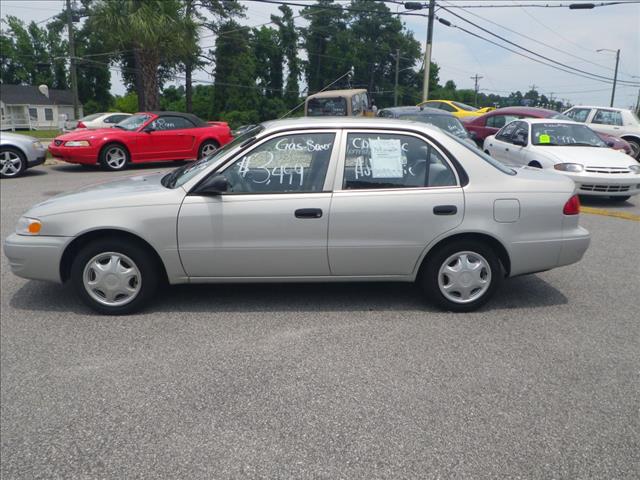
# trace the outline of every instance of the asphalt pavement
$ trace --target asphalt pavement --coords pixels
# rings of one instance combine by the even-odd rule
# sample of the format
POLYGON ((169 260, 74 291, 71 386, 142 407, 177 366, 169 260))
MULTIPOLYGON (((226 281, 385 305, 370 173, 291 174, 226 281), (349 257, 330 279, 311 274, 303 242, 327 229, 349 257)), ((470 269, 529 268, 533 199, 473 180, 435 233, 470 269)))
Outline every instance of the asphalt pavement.
MULTIPOLYGON (((640 269, 638 260, 640 222, 588 213, 580 221, 592 234, 592 245, 581 263, 552 271, 508 280, 486 308, 471 314, 442 313, 424 302, 413 286, 400 284, 219 285, 169 287, 145 313, 127 317, 104 317, 93 314, 76 299, 68 287, 15 278, 2 254, 1 269, 0 473, 3 479, 105 478, 186 479, 303 479, 454 478, 637 479, 640 471, 640 269)), ((63 191, 119 175, 65 164, 31 169, 22 179, 2 180, 0 187, 2 239, 12 231, 19 216, 32 204, 63 191)), ((594 208, 640 215, 640 198, 617 206, 605 201, 587 202, 594 208)), ((136 169, 138 174, 158 167, 136 169)))

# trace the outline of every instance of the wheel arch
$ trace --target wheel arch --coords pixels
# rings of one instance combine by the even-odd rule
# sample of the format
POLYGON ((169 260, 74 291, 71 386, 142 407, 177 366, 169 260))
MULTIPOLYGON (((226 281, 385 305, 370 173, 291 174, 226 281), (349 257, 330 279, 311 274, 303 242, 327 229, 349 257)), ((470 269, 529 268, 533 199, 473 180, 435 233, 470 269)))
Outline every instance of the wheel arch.
POLYGON ((619 137, 626 141, 630 140, 635 142, 640 143, 640 136, 639 136, 632 134, 624 134, 619 137))
POLYGON ((78 236, 66 246, 61 258, 60 265, 60 277, 63 283, 70 279, 71 267, 74 257, 84 246, 97 239, 113 238, 124 239, 136 243, 152 254, 162 275, 164 281, 166 282, 168 278, 166 267, 160 256, 154 247, 148 242, 139 236, 129 231, 111 228, 98 229, 87 231, 78 236))
POLYGON ((19 152, 26 159, 27 156, 25 151, 23 149, 16 145, 10 144, 5 143, 0 145, 0 149, 4 148, 14 150, 19 152))
POLYGON ((505 271, 505 277, 509 277, 511 270, 511 262, 509 254, 505 246, 498 239, 491 235, 483 232, 460 232, 442 238, 426 250, 420 262, 416 277, 419 278, 428 259, 443 245, 450 242, 463 240, 480 242, 490 247, 497 255, 505 271))

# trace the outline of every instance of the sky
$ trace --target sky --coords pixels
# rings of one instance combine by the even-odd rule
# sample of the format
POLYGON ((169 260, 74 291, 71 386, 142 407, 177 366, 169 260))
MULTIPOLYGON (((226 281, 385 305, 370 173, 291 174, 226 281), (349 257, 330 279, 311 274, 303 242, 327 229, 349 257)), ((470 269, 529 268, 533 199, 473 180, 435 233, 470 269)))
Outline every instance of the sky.
MULTIPOLYGON (((456 6, 465 8, 439 9, 435 15, 456 25, 503 43, 454 16, 451 12, 455 12, 485 28, 533 51, 538 55, 542 55, 579 69, 612 78, 615 64, 615 52, 595 52, 599 49, 620 50, 619 80, 640 82, 640 4, 634 0, 623 0, 623 4, 596 8, 589 10, 570 10, 566 5, 586 0, 438 0, 438 5, 446 7, 456 6), (566 6, 562 8, 526 6, 531 4, 539 5, 552 4, 566 6), (516 7, 489 7, 493 5, 517 5, 516 7)), ((609 105, 611 93, 611 85, 561 72, 522 57, 467 34, 459 29, 445 26, 435 21, 433 37, 433 59, 440 67, 440 81, 453 80, 459 88, 474 88, 473 74, 480 74, 479 88, 482 92, 505 94, 517 90, 527 92, 534 84, 539 93, 570 101, 572 104, 609 105)), ((64 5, 64 0, 0 0, 0 16, 13 15, 25 21, 43 21, 61 11, 64 5)), ((250 27, 270 22, 270 15, 277 12, 277 5, 246 0, 241 2, 247 7, 246 17, 239 22, 250 27)), ((406 27, 424 47, 426 41, 427 19, 419 16, 401 16, 406 27)), ((640 88, 619 84, 616 90, 615 106, 627 108, 636 105, 640 88)), ((119 73, 112 70, 112 94, 123 94, 124 90, 119 73)), ((213 76, 203 71, 195 74, 194 79, 210 82, 213 76)), ((216 39, 209 37, 201 41, 202 47, 212 46, 216 39)), ((388 2, 391 11, 406 11, 403 6, 388 2)), ((302 19, 296 19, 296 25, 303 26, 307 23, 302 19)), ((295 0, 295 3, 314 3, 307 0, 295 0)), ((292 6, 295 15, 301 7, 292 6)))

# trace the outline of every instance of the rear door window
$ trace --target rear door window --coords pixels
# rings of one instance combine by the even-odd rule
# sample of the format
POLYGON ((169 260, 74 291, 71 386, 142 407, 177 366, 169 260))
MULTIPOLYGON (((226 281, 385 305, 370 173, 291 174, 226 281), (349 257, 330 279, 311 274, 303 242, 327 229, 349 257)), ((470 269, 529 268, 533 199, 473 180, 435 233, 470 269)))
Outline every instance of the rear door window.
POLYGON ((621 126, 623 125, 621 113, 617 111, 598 109, 591 123, 608 125, 621 126))

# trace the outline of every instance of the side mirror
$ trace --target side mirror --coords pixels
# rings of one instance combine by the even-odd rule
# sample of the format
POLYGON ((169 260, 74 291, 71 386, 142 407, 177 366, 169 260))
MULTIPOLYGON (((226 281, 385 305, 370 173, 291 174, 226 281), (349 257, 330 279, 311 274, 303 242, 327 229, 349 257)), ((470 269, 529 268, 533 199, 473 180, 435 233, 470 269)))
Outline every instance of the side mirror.
POLYGON ((615 142, 610 140, 608 141, 606 141, 606 145, 611 148, 613 148, 615 146, 615 142))
POLYGON ((228 191, 229 185, 228 181, 224 175, 218 174, 208 178, 199 186, 195 192, 200 195, 208 196, 212 196, 219 195, 227 191, 228 191))
POLYGON ((149 125, 143 129, 143 132, 147 133, 151 133, 155 131, 156 129, 153 127, 149 125))

